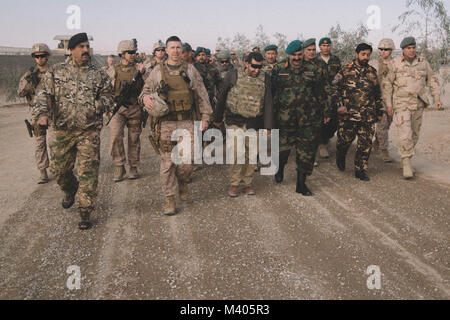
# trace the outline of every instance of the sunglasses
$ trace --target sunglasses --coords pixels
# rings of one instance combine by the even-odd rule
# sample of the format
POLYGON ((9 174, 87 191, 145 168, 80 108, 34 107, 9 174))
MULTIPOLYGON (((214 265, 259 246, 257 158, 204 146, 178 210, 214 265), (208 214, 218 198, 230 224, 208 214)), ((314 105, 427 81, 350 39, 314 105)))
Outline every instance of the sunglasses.
POLYGON ((254 69, 262 69, 263 67, 263 65, 259 65, 251 64, 250 66, 254 69))
POLYGON ((391 51, 391 49, 380 48, 379 50, 382 51, 391 51))
POLYGON ((125 52, 131 55, 135 55, 136 53, 136 51, 127 51, 125 52))
POLYGON ((223 64, 227 64, 230 62, 228 60, 224 60, 219 63, 223 64))
POLYGON ((160 52, 166 50, 161 48, 159 49, 155 49, 155 51, 160 52))
POLYGON ((38 59, 43 58, 41 59, 47 58, 47 55, 43 54, 45 55, 34 55, 34 58, 38 59))

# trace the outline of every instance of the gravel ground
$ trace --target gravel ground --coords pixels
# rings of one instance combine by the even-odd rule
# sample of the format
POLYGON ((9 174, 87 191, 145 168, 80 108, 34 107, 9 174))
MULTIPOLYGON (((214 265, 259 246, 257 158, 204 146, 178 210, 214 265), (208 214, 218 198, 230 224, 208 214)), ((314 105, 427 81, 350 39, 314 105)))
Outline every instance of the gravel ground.
POLYGON ((0 108, 1 155, 0 216, 0 299, 446 299, 450 299, 449 220, 450 197, 449 112, 430 111, 425 114, 423 143, 434 135, 443 140, 419 145, 418 156, 414 162, 418 170, 417 178, 411 181, 402 180, 398 163, 383 164, 379 155, 372 155, 369 173, 373 181, 365 183, 355 179, 351 169, 353 149, 349 155, 347 172, 341 173, 334 166, 334 151, 330 160, 323 160, 308 181, 315 197, 305 198, 295 193, 295 162, 291 156, 284 184, 276 185, 271 177, 257 175, 255 182, 256 195, 231 199, 226 195, 228 171, 222 166, 206 166, 195 172, 189 201, 179 204, 178 216, 168 217, 161 215, 163 200, 159 182, 159 162, 147 140, 143 139, 141 179, 112 183, 113 168, 108 151, 108 129, 104 130, 98 204, 94 216, 95 228, 85 233, 77 229, 78 215, 76 209, 63 210, 60 205, 62 194, 53 178, 47 185, 36 185, 38 176, 33 157, 33 140, 27 137, 23 123, 26 113, 26 107, 0 108), (368 289, 366 270, 371 265, 379 266, 381 273, 381 289, 368 289), (66 284, 70 275, 66 271, 72 265, 80 267, 81 281, 79 290, 69 290, 66 284), (428 153, 428 147, 440 151, 428 153))

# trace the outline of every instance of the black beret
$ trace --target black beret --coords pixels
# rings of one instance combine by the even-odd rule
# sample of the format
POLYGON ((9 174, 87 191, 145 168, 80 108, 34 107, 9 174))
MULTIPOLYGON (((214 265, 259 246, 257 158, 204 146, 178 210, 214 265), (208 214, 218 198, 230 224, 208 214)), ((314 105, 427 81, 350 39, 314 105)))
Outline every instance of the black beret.
POLYGON ((85 42, 89 42, 88 37, 86 33, 78 33, 70 38, 68 46, 68 49, 73 49, 77 45, 80 43, 85 42))

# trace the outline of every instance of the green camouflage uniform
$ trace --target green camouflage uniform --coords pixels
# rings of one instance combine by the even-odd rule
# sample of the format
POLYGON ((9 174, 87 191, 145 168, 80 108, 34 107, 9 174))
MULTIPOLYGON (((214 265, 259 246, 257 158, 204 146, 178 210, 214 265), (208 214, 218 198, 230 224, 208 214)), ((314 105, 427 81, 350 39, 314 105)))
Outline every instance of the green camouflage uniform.
POLYGON ((209 98, 213 112, 215 109, 215 97, 218 90, 222 81, 218 69, 211 65, 207 63, 202 63, 198 62, 194 64, 194 65, 197 70, 200 74, 202 76, 203 82, 208 93, 209 98))
POLYGON ((297 68, 292 67, 287 59, 277 64, 272 71, 272 82, 274 93, 274 98, 275 120, 280 131, 280 153, 284 151, 290 151, 293 147, 297 152, 297 170, 302 172, 308 176, 312 173, 315 155, 318 144, 318 137, 323 119, 330 116, 330 111, 327 99, 323 98, 329 90, 328 85, 322 81, 322 72, 317 66, 312 63, 303 63, 301 67, 297 68))
MULTIPOLYGON (((336 104, 330 100, 330 105, 332 109, 331 118, 328 124, 323 124, 322 127, 320 139, 320 144, 327 144, 329 140, 333 137, 337 129, 337 118, 336 104)), ((330 86, 331 84, 337 74, 341 69, 341 62, 339 58, 335 55, 331 54, 328 63, 324 61, 320 53, 316 56, 315 60, 323 62, 326 68, 327 81, 330 86)))
POLYGON ((342 68, 337 77, 340 81, 335 81, 335 101, 337 101, 339 106, 345 106, 347 109, 347 113, 339 116, 338 127, 337 151, 346 154, 357 134, 358 138, 357 149, 355 157, 355 171, 368 170, 368 162, 372 146, 372 141, 375 130, 375 124, 383 114, 383 106, 381 96, 381 91, 376 70, 369 65, 359 67, 354 61, 342 68))
POLYGON ((79 182, 78 195, 79 207, 85 209, 92 210, 96 199, 100 159, 100 132, 103 125, 103 114, 112 111, 113 105, 113 97, 111 81, 106 73, 91 63, 81 66, 77 65, 70 58, 63 63, 53 66, 53 72, 47 72, 37 89, 33 111, 33 116, 37 117, 52 114, 55 136, 55 140, 53 148, 55 173, 57 178, 57 183, 65 193, 74 193, 77 188, 77 180, 73 173, 75 161, 77 161, 78 178, 79 182))

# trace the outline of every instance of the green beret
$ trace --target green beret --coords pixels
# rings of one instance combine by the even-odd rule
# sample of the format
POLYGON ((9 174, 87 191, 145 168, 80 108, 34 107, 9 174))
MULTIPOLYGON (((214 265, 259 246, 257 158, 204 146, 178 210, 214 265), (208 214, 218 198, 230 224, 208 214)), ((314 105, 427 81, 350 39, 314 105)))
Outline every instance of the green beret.
POLYGON ((332 43, 330 38, 328 37, 323 37, 325 38, 321 38, 319 42, 319 46, 323 44, 330 44, 332 43))
POLYGON ((279 48, 275 45, 269 45, 264 48, 264 52, 270 51, 271 50, 275 50, 275 51, 279 48))
POLYGON ((192 48, 189 43, 183 43, 182 46, 182 50, 185 51, 193 51, 192 48))
POLYGON ((311 38, 307 40, 303 43, 303 48, 306 48, 313 45, 315 46, 316 44, 316 40, 315 38, 311 38))
POLYGON ((402 49, 409 46, 413 45, 416 46, 416 41, 414 37, 408 37, 404 38, 400 45, 400 46, 402 49))
POLYGON ((207 48, 206 47, 205 51, 207 55, 211 55, 211 50, 207 48))
POLYGON ((298 51, 303 50, 302 42, 299 40, 294 40, 287 46, 286 51, 287 54, 292 54, 298 51))
POLYGON ((203 47, 197 47, 194 53, 194 56, 196 56, 201 52, 205 52, 206 54, 206 49, 203 47))

